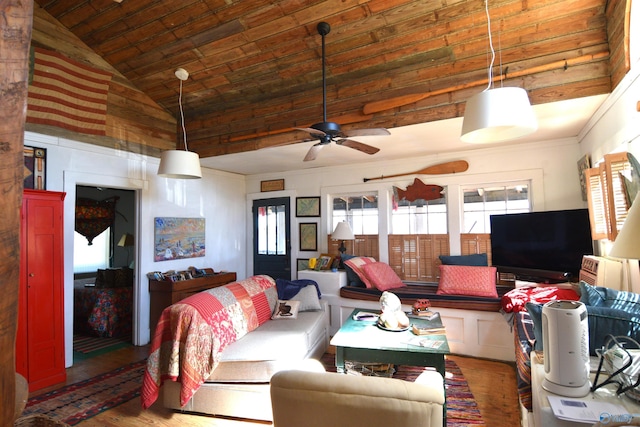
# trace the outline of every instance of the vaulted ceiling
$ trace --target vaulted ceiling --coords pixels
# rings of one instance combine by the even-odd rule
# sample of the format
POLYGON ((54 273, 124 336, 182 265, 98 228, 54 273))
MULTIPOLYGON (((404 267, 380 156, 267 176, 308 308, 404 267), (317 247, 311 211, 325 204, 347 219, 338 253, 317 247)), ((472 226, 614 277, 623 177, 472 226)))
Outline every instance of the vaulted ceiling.
MULTIPOLYGON (((183 102, 190 148, 204 158, 308 140, 308 134, 294 129, 323 121, 321 39, 316 27, 323 20, 332 26, 326 40, 327 118, 342 125, 343 130, 377 127, 393 128, 463 116, 466 99, 487 86, 489 55, 485 6, 482 0, 153 0, 35 0, 42 7, 140 89, 177 118, 179 82, 173 72, 180 66, 191 74, 184 84, 183 102)), ((497 54, 493 75, 505 78, 503 85, 525 87, 534 105, 609 93, 612 86, 605 0, 498 0, 489 2, 493 43, 497 54)))

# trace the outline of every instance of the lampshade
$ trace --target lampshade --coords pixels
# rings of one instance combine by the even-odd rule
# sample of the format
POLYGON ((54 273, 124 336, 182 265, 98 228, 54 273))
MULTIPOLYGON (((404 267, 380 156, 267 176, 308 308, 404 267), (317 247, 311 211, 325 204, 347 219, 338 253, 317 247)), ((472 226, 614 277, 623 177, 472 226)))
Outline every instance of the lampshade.
POLYGON ((636 198, 628 212, 627 216, 623 224, 622 228, 618 234, 610 251, 609 256, 617 258, 640 259, 640 193, 636 198))
POLYGON ((122 247, 130 247, 134 245, 134 237, 133 235, 128 233, 124 233, 118 243, 117 246, 122 247))
POLYGON ((159 168, 157 174, 162 177, 180 179, 197 179, 202 178, 202 176, 198 153, 188 151, 186 130, 185 126, 184 113, 182 105, 182 91, 183 81, 188 80, 189 74, 184 68, 178 68, 175 72, 176 77, 180 80, 179 101, 181 124, 184 140, 184 151, 180 150, 169 150, 162 152, 159 168))
POLYGON ((525 136, 537 130, 537 120, 529 101, 528 95, 524 89, 517 87, 502 87, 485 90, 475 95, 467 101, 463 122, 461 138, 463 142, 472 143, 485 143, 507 141, 525 136))
POLYGON ((345 221, 340 221, 337 225, 334 231, 330 237, 334 240, 354 240, 355 238, 354 234, 349 224, 345 221))
POLYGON ((169 178, 186 179, 197 179, 202 177, 198 153, 182 150, 168 150, 161 153, 160 165, 158 169, 158 175, 169 178))

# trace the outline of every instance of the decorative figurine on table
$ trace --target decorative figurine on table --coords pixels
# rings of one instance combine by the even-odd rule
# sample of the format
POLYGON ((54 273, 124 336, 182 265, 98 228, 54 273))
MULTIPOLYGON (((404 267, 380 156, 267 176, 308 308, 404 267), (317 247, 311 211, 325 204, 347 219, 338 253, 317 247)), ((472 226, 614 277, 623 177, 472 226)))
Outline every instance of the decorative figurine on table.
POLYGON ((382 312, 378 321, 380 326, 390 330, 403 330, 408 328, 410 323, 409 319, 406 314, 402 310, 401 303, 398 297, 394 294, 385 290, 380 297, 381 310, 382 312))

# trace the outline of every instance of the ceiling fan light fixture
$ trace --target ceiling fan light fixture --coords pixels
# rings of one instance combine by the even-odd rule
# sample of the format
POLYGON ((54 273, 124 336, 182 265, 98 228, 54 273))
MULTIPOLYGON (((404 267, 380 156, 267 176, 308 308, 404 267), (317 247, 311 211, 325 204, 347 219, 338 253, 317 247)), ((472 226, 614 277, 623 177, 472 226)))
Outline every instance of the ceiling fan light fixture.
POLYGON ((516 139, 537 131, 537 120, 526 91, 518 87, 508 87, 492 88, 493 80, 493 68, 495 57, 495 51, 493 47, 491 32, 491 22, 488 5, 488 0, 485 0, 485 11, 487 19, 487 29, 491 58, 488 69, 487 89, 471 97, 466 104, 461 135, 461 141, 468 143, 484 143, 501 142, 516 139))
POLYGON ((462 127, 461 140, 467 143, 486 143, 507 141, 526 136, 536 131, 538 126, 536 117, 525 90, 518 87, 500 87, 486 90, 475 95, 467 101, 462 127))
POLYGON ((189 74, 184 68, 178 68, 175 72, 176 77, 180 80, 180 85, 179 104, 181 120, 181 125, 184 138, 184 150, 167 150, 161 153, 160 163, 157 174, 162 177, 177 179, 198 179, 202 178, 200 162, 199 157, 197 153, 188 151, 186 132, 184 121, 184 114, 182 106, 182 82, 188 79, 189 74))

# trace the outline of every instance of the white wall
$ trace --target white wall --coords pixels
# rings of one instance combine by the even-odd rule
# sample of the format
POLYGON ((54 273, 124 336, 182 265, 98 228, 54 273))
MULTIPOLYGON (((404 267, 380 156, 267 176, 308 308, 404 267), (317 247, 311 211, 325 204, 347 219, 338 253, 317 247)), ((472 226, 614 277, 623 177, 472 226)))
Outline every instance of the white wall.
POLYGON ((158 159, 126 152, 28 132, 25 136, 25 145, 47 148, 46 179, 47 190, 66 192, 64 221, 65 251, 64 281, 65 285, 65 334, 66 366, 72 365, 73 309, 73 243, 75 192, 76 185, 91 185, 137 190, 137 200, 136 236, 138 241, 134 256, 136 271, 134 290, 134 316, 140 320, 134 323, 134 343, 141 345, 148 343, 150 339, 148 281, 145 274, 152 271, 183 270, 193 265, 200 268, 211 267, 217 270, 235 271, 240 279, 246 276, 244 257, 247 251, 245 247, 245 178, 240 175, 203 169, 203 180, 176 180, 157 177, 158 159), (190 217, 205 218, 206 257, 158 262, 154 262, 154 217, 190 217))
MULTIPOLYGON (((534 211, 586 208, 586 202, 582 200, 577 164, 580 157, 580 151, 576 138, 546 142, 519 144, 506 148, 481 148, 451 155, 429 156, 386 162, 373 162, 350 166, 319 168, 282 173, 253 175, 247 177, 248 203, 253 199, 288 196, 292 198, 292 271, 295 271, 296 258, 306 258, 315 257, 327 250, 327 235, 331 233, 330 225, 330 195, 338 193, 377 191, 379 196, 380 235, 389 234, 389 218, 392 187, 405 188, 414 181, 415 175, 391 179, 363 182, 363 178, 404 173, 447 161, 462 159, 469 162, 469 170, 461 174, 423 176, 418 177, 426 184, 435 184, 447 187, 451 222, 448 227, 452 236, 458 236, 461 220, 461 197, 450 197, 454 195, 462 195, 462 187, 480 184, 530 180, 534 211), (298 252, 298 223, 318 221, 318 252, 298 252), (295 197, 304 197, 321 196, 321 218, 295 218, 295 197), (284 178, 288 191, 269 193, 259 193, 260 181, 284 178)), ((386 239, 380 239, 380 260, 388 261, 388 251, 386 239)), ((459 253, 459 239, 451 237, 451 254, 459 253)), ((247 270, 251 271, 251 245, 247 244, 247 270)), ((251 236, 251 222, 247 222, 247 237, 251 236)))

